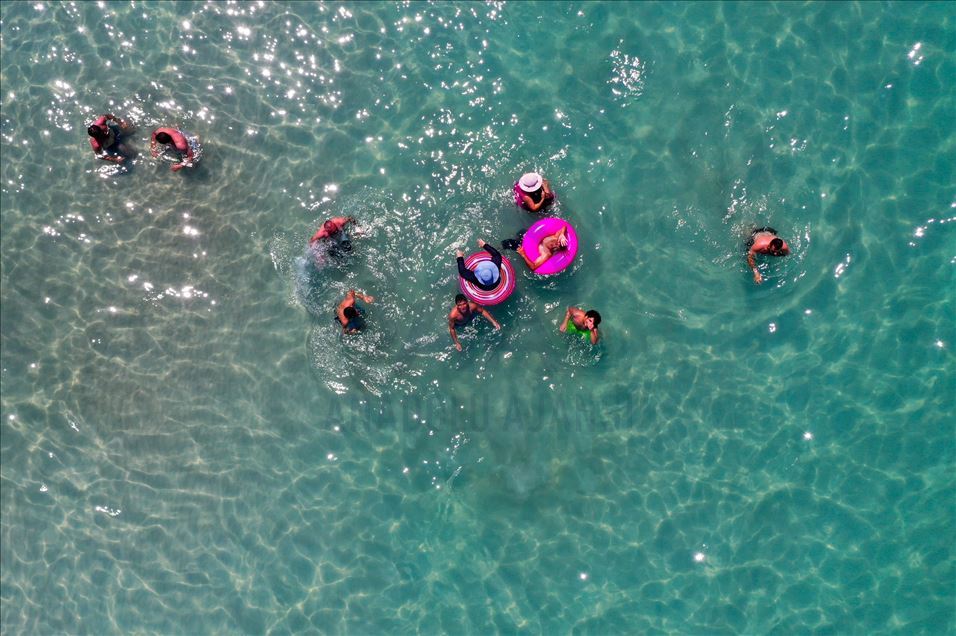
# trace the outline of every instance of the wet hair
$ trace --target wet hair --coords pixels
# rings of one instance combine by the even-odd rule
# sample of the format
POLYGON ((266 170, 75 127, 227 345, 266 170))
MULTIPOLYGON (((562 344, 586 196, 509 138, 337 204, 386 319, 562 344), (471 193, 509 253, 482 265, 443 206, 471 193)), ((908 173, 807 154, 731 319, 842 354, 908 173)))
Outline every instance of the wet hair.
POLYGON ((162 144, 168 144, 173 142, 172 137, 168 133, 164 132, 159 132, 161 133, 157 133, 155 137, 156 141, 162 144))
POLYGON ((349 320, 355 319, 358 315, 358 311, 356 310, 354 306, 349 306, 344 309, 343 312, 346 318, 349 320))
POLYGON ((467 302, 467 297, 463 294, 460 293, 455 296, 455 302, 456 306, 459 303, 463 302, 467 302))
POLYGON ((772 250, 777 251, 782 250, 783 246, 783 240, 779 238, 775 238, 770 241, 769 246, 772 250))
POLYGON ((90 136, 98 140, 108 137, 108 132, 104 132, 102 128, 94 124, 88 127, 87 131, 90 136))
POLYGON ((323 228, 330 234, 336 233, 339 229, 337 225, 331 220, 328 220, 323 223, 323 228))
POLYGON ((589 318, 593 318, 595 328, 599 325, 601 321, 601 317, 599 313, 595 310, 588 310, 584 315, 589 318))

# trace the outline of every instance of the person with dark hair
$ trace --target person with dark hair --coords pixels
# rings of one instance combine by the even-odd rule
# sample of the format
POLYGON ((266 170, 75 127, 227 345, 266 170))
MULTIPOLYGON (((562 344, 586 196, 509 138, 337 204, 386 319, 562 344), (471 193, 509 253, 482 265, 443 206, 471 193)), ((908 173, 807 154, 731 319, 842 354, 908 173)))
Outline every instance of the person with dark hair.
POLYGON ((756 284, 761 284, 763 279, 757 268, 755 254, 765 254, 773 256, 784 256, 789 254, 789 247, 784 240, 778 237, 776 230, 770 227, 753 228, 748 244, 747 242, 748 251, 747 262, 753 273, 754 280, 756 284))
POLYGON ((309 240, 310 253, 317 264, 323 262, 326 254, 333 257, 344 257, 352 252, 352 244, 350 238, 345 231, 346 225, 350 223, 357 225, 356 217, 350 216, 344 217, 334 217, 325 221, 309 240), (323 245, 320 241, 327 243, 327 249, 322 249, 323 245))
POLYGON ((185 133, 177 128, 161 127, 153 132, 151 140, 151 153, 154 158, 160 155, 159 145, 165 146, 161 152, 179 152, 180 160, 171 166, 171 171, 178 171, 184 167, 192 167, 198 162, 199 148, 198 137, 185 133))
POLYGON ((130 124, 112 114, 108 113, 98 117, 87 129, 90 140, 90 144, 95 154, 99 159, 116 163, 121 163, 134 154, 123 142, 122 136, 132 131, 130 124))
POLYGON ((531 172, 523 175, 514 185, 513 190, 516 204, 529 211, 537 212, 550 205, 554 202, 555 196, 547 179, 544 179, 538 172, 531 172))
POLYGON ((491 256, 491 260, 483 260, 477 263, 474 270, 469 270, 464 261, 464 253, 460 250, 456 250, 456 259, 459 276, 484 291, 492 291, 496 289, 502 280, 501 269, 502 256, 499 251, 482 239, 478 239, 477 244, 491 256))
POLYGON ((336 311, 336 319, 342 327, 343 334, 357 334, 365 328, 364 314, 365 312, 364 308, 356 303, 356 298, 361 299, 364 303, 371 304, 374 302, 374 296, 363 294, 350 289, 343 300, 339 304, 336 311))
POLYGON ((479 313, 492 324, 496 330, 500 330, 501 326, 486 309, 477 303, 468 300, 464 294, 457 294, 455 297, 455 306, 449 314, 448 319, 449 332, 457 350, 461 351, 462 347, 458 339, 456 328, 467 326, 479 313))
POLYGON ((567 310, 563 321, 559 328, 560 332, 580 335, 589 338, 592 345, 597 344, 599 337, 598 326, 601 322, 601 315, 594 309, 586 311, 574 306, 569 306, 567 310))

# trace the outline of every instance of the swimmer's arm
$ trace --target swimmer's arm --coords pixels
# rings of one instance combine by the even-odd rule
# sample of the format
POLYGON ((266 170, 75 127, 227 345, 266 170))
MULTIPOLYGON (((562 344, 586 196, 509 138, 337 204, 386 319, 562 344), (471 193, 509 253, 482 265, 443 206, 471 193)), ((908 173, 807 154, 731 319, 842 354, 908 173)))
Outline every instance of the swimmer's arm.
POLYGON ((182 161, 172 166, 170 170, 178 171, 185 167, 191 167, 194 156, 192 148, 188 142, 183 136, 182 140, 186 147, 185 150, 185 156, 182 161))
POLYGON ((545 252, 538 255, 540 256, 530 265, 532 270, 535 270, 547 261, 552 255, 545 247, 545 252))
POLYGON ((591 330, 590 337, 590 341, 592 345, 593 345, 597 344, 599 337, 597 326, 591 330))
POLYGON ((336 307, 336 315, 342 327, 344 334, 346 331, 348 321, 344 313, 344 308, 350 304, 350 300, 354 302, 354 297, 351 297, 351 291, 341 303, 336 307))
POLYGON ((500 330, 501 326, 486 309, 480 308, 479 310, 482 316, 490 322, 491 322, 496 330, 500 330))
POLYGON ((462 347, 458 339, 458 338, 455 326, 454 312, 451 312, 448 319, 449 332, 455 346, 458 351, 462 351, 462 347))
POLYGON ((183 139, 186 143, 186 154, 185 159, 182 163, 183 165, 187 163, 191 163, 194 158, 194 154, 193 152, 192 145, 188 143, 188 140, 183 139))
POLYGON ((532 211, 538 211, 543 204, 545 197, 542 197, 541 203, 534 203, 532 199, 528 196, 522 195, 526 206, 532 211))
POLYGON ((122 156, 114 156, 107 153, 106 150, 101 147, 98 148, 94 143, 94 140, 91 139, 91 146, 93 149, 95 156, 99 159, 106 161, 117 163, 122 163, 126 158, 122 156))
POLYGON ((567 330, 568 323, 571 317, 571 312, 572 314, 573 307, 569 307, 566 312, 565 316, 559 328, 559 332, 565 333, 567 330))
POLYGON ((522 246, 517 249, 517 252, 521 255, 529 269, 534 270, 536 267, 535 263, 529 259, 524 250, 522 246))
POLYGON ((357 297, 369 304, 374 303, 374 297, 370 295, 366 295, 358 292, 354 292, 354 289, 351 293, 353 297, 357 297))
POLYGON ((151 154, 154 158, 159 156, 158 145, 156 139, 156 132, 154 131, 152 135, 150 145, 150 150, 151 154))
POLYGON ((111 120, 117 122, 121 128, 126 128, 130 125, 124 120, 115 116, 114 114, 109 113, 105 115, 106 120, 111 120))
POLYGON ((351 216, 345 217, 335 217, 330 220, 337 225, 340 229, 344 227, 347 223, 352 222, 353 224, 357 224, 355 218, 351 216))
POLYGON ((762 281, 762 277, 757 268, 753 248, 748 252, 748 264, 753 272, 754 282, 759 285, 762 281))

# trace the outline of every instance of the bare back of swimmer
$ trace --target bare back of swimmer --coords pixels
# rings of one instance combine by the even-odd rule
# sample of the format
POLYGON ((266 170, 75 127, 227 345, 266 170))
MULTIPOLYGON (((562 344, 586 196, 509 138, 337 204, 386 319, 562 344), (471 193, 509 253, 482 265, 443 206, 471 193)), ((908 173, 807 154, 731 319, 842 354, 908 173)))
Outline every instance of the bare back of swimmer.
POLYGON ((747 258, 748 264, 752 271, 755 283, 758 284, 762 283, 763 279, 756 265, 756 254, 764 254, 774 256, 785 256, 789 254, 789 247, 785 241, 777 236, 777 231, 770 227, 754 228, 748 243, 749 250, 747 258))

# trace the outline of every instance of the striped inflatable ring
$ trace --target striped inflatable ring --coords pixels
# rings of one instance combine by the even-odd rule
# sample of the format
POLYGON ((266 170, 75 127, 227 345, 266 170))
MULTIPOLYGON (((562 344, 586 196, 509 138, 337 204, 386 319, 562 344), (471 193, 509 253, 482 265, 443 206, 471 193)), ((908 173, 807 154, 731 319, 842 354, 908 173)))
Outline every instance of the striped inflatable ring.
MULTIPOLYGON (((459 277, 461 290, 469 299, 481 305, 496 305, 507 299, 515 288, 515 274, 511 264, 503 254, 500 271, 501 277, 498 285, 493 291, 484 291, 473 284, 459 277)), ((466 257, 464 263, 469 269, 473 269, 476 264, 482 261, 491 260, 490 254, 486 250, 481 250, 466 257)))

